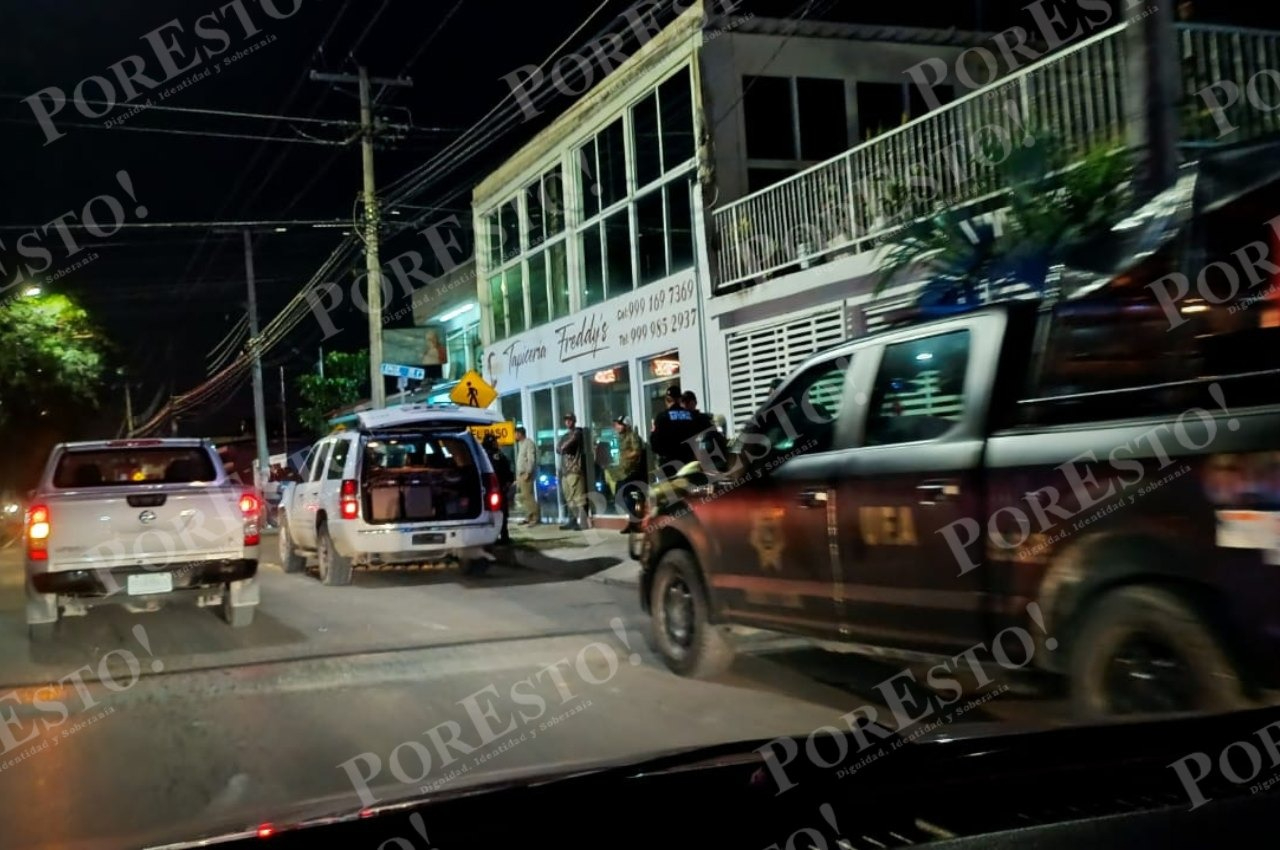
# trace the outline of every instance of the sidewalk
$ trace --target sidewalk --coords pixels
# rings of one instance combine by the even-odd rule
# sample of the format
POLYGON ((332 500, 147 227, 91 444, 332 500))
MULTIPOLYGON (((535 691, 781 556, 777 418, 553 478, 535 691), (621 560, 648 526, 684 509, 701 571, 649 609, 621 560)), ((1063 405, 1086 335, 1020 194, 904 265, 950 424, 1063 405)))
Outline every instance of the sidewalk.
POLYGON ((579 574, 578 577, 608 584, 635 587, 639 583, 640 565, 631 559, 628 550, 628 536, 618 532, 620 525, 611 528, 597 527, 581 531, 560 530, 557 523, 544 523, 530 528, 513 519, 509 526, 513 542, 512 555, 515 563, 526 568, 568 575, 579 574))

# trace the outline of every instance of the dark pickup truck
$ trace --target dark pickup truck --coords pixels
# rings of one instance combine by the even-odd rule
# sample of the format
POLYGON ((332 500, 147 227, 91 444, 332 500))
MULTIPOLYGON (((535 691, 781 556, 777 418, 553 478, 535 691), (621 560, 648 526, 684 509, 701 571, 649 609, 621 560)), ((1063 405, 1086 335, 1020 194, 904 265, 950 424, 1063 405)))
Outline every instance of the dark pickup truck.
POLYGON ((1280 654, 1280 332, 1244 312, 1189 304, 1177 323, 1147 296, 1015 302, 877 333, 814 356, 784 382, 739 434, 729 454, 656 489, 640 552, 642 605, 651 616, 654 643, 673 671, 690 676, 712 676, 728 667, 734 652, 727 626, 742 625, 832 641, 884 657, 946 659, 1013 626, 1040 637, 1032 666, 1066 678, 1074 706, 1085 716, 1226 708, 1246 704, 1276 683, 1280 654))

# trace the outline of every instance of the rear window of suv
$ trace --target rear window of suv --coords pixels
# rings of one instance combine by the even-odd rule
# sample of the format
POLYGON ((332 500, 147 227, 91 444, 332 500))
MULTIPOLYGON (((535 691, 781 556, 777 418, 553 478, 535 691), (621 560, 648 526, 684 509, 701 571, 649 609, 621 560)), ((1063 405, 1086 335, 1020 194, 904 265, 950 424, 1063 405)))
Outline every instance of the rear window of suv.
POLYGON ((65 452, 59 460, 53 474, 53 486, 60 489, 73 489, 141 484, 213 482, 217 480, 217 473, 209 452, 199 447, 157 447, 153 448, 108 448, 96 450, 65 452))
POLYGON ((391 437, 380 438, 375 436, 365 446, 365 470, 401 470, 469 468, 475 466, 475 460, 466 434, 404 434, 391 437))

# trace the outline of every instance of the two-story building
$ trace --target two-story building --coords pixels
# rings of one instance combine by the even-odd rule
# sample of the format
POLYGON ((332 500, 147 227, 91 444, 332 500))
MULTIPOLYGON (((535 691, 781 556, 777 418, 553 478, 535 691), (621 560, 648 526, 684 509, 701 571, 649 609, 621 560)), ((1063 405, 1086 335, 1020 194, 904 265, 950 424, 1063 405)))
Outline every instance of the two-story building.
MULTIPOLYGON (((607 490, 601 467, 616 460, 615 416, 627 415, 645 436, 670 384, 697 392, 704 410, 729 415, 733 388, 720 329, 710 320, 713 282, 707 211, 754 190, 763 189, 928 110, 927 100, 906 74, 908 68, 940 57, 950 69, 967 67, 961 53, 985 39, 980 33, 775 20, 749 16, 708 18, 697 3, 644 45, 479 185, 474 192, 478 293, 484 338, 484 374, 500 391, 503 414, 524 424, 538 444, 542 468, 554 475, 554 447, 565 413, 574 412, 589 438, 597 490, 607 490)), ((810 334, 809 346, 841 340, 846 329, 841 324, 810 334)), ((951 100, 953 87, 946 79, 933 89, 940 102, 951 100)))

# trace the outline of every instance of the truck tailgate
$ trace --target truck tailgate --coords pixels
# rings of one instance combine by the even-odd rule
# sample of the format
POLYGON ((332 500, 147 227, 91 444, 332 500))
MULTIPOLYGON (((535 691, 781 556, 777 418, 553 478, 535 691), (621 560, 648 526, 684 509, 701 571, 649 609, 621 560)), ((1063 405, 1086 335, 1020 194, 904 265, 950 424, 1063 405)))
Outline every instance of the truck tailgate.
POLYGON ((238 507, 239 489, 193 485, 154 485, 98 488, 91 492, 62 494, 50 499, 49 571, 193 562, 242 558, 244 549, 244 519, 238 507))

